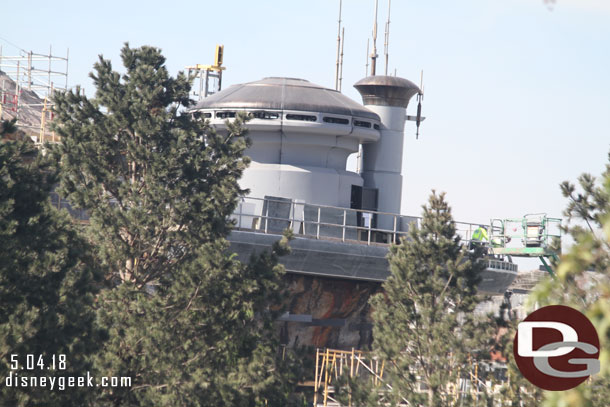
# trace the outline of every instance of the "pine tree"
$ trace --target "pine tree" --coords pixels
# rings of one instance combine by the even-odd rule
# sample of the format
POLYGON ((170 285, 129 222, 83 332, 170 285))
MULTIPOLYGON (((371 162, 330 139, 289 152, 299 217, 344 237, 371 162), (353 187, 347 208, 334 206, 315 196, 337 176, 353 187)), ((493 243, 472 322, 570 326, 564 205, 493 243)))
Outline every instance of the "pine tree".
POLYGON ((232 125, 228 135, 216 134, 203 120, 195 120, 183 110, 191 105, 188 95, 190 88, 189 79, 181 73, 175 78, 170 77, 164 64, 165 60, 157 48, 147 47, 132 49, 125 45, 121 53, 126 72, 122 75, 112 69, 111 62, 102 58, 94 66, 95 72, 90 75, 96 87, 96 96, 91 100, 77 90, 57 95, 55 99, 55 130, 62 140, 56 152, 61 164, 61 189, 73 204, 88 211, 91 219, 90 236, 98 244, 100 261, 112 274, 113 282, 131 281, 138 289, 158 283, 161 277, 170 274, 176 265, 192 261, 196 248, 227 235, 231 224, 227 219, 236 206, 236 197, 242 192, 236 182, 249 160, 241 155, 247 143, 239 120, 232 125))
MULTIPOLYGON (((89 390, 82 388, 67 388, 63 391, 40 385, 20 387, 22 377, 37 377, 81 376, 91 369, 91 356, 99 343, 100 335, 94 322, 95 314, 93 303, 99 284, 100 275, 88 253, 90 249, 78 236, 68 216, 52 207, 49 200, 49 194, 56 180, 56 170, 38 152, 31 143, 23 141, 0 142, 0 305, 0 375, 3 381, 0 392, 0 404, 8 406, 51 406, 84 405, 91 394, 89 390), (65 358, 65 370, 59 364, 60 358, 65 358), (9 376, 13 386, 6 386, 9 376), (38 364, 42 356, 43 366, 38 364)), ((0 133, 15 133, 14 123, 4 122, 0 133)))
POLYGON ((472 313, 476 305, 481 299, 477 297, 476 290, 480 272, 485 268, 480 247, 472 253, 466 250, 456 232, 450 209, 443 195, 432 192, 428 205, 424 206, 421 227, 410 231, 408 239, 391 248, 389 259, 391 275, 383 285, 383 294, 379 294, 372 299, 374 330, 373 352, 386 362, 385 375, 392 388, 387 397, 393 403, 398 404, 407 401, 412 405, 442 406, 450 405, 454 398, 446 393, 447 385, 455 382, 461 370, 469 367, 469 357, 477 358, 477 353, 486 354, 490 349, 482 344, 491 334, 476 321, 472 313), (427 390, 422 393, 419 386, 427 390))
POLYGON ((535 406, 540 405, 543 399, 543 390, 533 385, 523 376, 515 362, 513 356, 513 341, 519 321, 516 320, 506 321, 506 332, 502 337, 500 341, 502 345, 501 353, 507 358, 507 375, 506 380, 499 389, 499 391, 491 396, 495 403, 505 407, 535 406))
POLYGON ((564 214, 567 220, 567 224, 564 229, 574 240, 574 244, 567 253, 562 256, 557 267, 556 279, 548 278, 538 285, 530 297, 531 303, 537 302, 541 306, 553 304, 562 304, 570 306, 582 312, 591 320, 599 335, 601 372, 574 389, 562 392, 545 392, 545 399, 542 405, 546 407, 562 406, 569 407, 596 407, 607 406, 610 395, 610 153, 608 163, 599 183, 595 176, 584 174, 578 178, 579 189, 572 182, 566 181, 561 184, 562 194, 569 200, 564 214), (583 281, 589 281, 589 285, 579 284, 583 281), (595 276, 589 271, 596 271, 595 276))
POLYGON ((248 144, 242 114, 228 124, 228 132, 216 133, 207 122, 188 113, 190 80, 180 72, 175 79, 168 74, 164 58, 158 49, 146 46, 134 50, 126 44, 121 53, 125 73, 113 71, 111 62, 100 57, 91 76, 96 87, 95 98, 89 99, 77 90, 56 96, 56 130, 63 142, 54 153, 61 165, 61 187, 69 200, 90 213, 87 235, 105 272, 107 286, 99 298, 98 321, 109 333, 109 339, 95 359, 98 370, 108 376, 127 376, 133 378, 131 387, 103 389, 96 405, 175 406, 263 405, 265 399, 283 406, 290 381, 296 380, 287 369, 288 381, 279 376, 285 367, 274 358, 279 345, 272 325, 282 297, 282 267, 277 264, 277 256, 287 251, 286 241, 277 244, 272 252, 253 258, 249 264, 242 264, 228 252, 227 236, 233 224, 229 217, 236 207, 238 196, 243 193, 237 182, 248 162, 243 153, 248 144))

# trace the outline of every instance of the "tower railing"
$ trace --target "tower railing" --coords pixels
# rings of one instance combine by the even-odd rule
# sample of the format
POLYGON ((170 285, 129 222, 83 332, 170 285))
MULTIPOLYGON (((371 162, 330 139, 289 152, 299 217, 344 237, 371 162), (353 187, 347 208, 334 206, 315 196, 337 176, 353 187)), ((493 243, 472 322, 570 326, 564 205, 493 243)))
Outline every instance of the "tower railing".
MULTIPOLYGON (((409 234, 409 228, 420 228, 422 218, 381 212, 324 205, 316 205, 283 198, 269 198, 241 197, 235 211, 231 217, 237 230, 268 234, 280 234, 286 229, 290 229, 298 236, 317 239, 374 245, 387 245, 398 242, 409 234), (391 218, 392 229, 375 227, 375 223, 381 217, 391 218)), ((73 219, 80 223, 88 223, 89 216, 86 210, 73 207, 68 200, 52 191, 50 203, 58 209, 66 209, 73 219)), ((464 244, 469 244, 473 233, 480 224, 464 222, 455 222, 456 232, 464 244)), ((489 266, 503 270, 508 266, 502 261, 497 261, 489 266)))
MULTIPOLYGON (((279 234, 286 229, 291 229, 294 234, 310 238, 329 240, 356 242, 369 245, 385 245, 398 242, 408 235, 410 227, 420 228, 422 218, 377 211, 313 204, 285 198, 271 197, 262 198, 247 196, 240 198, 237 209, 232 216, 236 229, 268 234, 279 234), (392 225, 392 229, 379 227, 378 224, 392 225)), ((461 238, 463 243, 468 243, 479 224, 464 222, 455 222, 456 232, 461 238)))

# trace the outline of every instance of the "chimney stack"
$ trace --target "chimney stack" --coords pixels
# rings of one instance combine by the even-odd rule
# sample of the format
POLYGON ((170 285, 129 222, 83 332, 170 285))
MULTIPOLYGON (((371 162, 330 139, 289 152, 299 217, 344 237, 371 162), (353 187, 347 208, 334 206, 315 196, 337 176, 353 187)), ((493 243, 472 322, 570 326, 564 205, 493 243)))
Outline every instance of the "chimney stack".
MULTIPOLYGON (((406 117, 406 109, 411 98, 421 92, 418 86, 406 79, 394 76, 377 75, 379 76, 369 76, 357 82, 354 86, 362 96, 364 106, 378 114, 381 120, 380 139, 376 142, 363 144, 363 156, 362 175, 365 187, 376 188, 378 192, 378 211, 399 214, 401 207, 402 183, 402 164, 404 133, 404 128, 406 117)), ((377 227, 391 229, 392 225, 381 225, 377 227)))

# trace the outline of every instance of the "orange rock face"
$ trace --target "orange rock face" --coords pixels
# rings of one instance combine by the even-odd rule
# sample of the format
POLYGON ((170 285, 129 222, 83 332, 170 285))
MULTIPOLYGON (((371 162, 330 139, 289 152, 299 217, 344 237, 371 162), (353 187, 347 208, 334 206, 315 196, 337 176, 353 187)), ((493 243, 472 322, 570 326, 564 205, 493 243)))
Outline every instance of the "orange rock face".
POLYGON ((338 349, 361 349, 369 347, 372 342, 369 297, 380 290, 380 283, 344 280, 289 274, 285 277, 288 281, 290 295, 288 300, 287 309, 292 315, 311 315, 312 323, 294 322, 281 322, 281 330, 282 342, 290 347, 307 345, 321 348, 326 347, 338 349))

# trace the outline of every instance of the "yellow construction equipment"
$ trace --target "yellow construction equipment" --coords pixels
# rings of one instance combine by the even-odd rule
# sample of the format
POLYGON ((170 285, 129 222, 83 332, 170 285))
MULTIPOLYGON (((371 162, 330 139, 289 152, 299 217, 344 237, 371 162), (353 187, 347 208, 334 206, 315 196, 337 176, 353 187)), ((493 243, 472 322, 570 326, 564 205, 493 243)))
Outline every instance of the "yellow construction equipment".
POLYGON ((200 100, 221 90, 222 82, 222 71, 226 69, 226 67, 222 66, 224 54, 224 45, 217 45, 215 50, 214 61, 214 65, 205 65, 199 64, 185 67, 189 76, 192 74, 199 79, 199 93, 195 95, 198 96, 200 100), (210 78, 217 79, 217 87, 210 89, 210 78))

